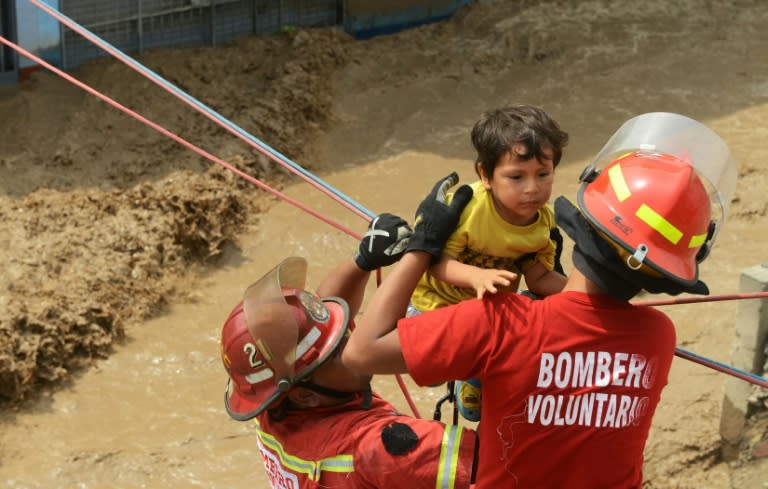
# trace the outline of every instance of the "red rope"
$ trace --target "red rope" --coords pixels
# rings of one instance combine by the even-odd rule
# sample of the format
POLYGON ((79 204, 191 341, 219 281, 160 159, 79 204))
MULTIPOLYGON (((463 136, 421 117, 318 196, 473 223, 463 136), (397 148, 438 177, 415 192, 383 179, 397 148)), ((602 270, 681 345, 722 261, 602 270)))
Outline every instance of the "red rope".
POLYGON ((362 236, 324 216, 283 193, 263 183, 257 179, 243 172, 232 165, 184 139, 96 90, 88 85, 78 80, 21 47, 1 36, 0 43, 12 48, 21 54, 96 97, 148 126, 205 158, 229 170, 262 189, 267 191, 324 222, 359 240, 362 236))
POLYGON ((680 348, 676 348, 675 355, 688 360, 710 368, 719 372, 727 374, 748 382, 759 386, 763 388, 768 388, 768 379, 759 375, 718 362, 701 356, 689 351, 680 348))
POLYGON ((171 90, 158 75, 148 77, 146 72, 142 71, 134 60, 102 39, 65 16, 50 6, 37 0, 27 0, 34 6, 43 11, 104 50, 114 58, 122 62, 127 66, 159 86, 222 127, 263 154, 323 192, 364 219, 370 221, 371 217, 351 203, 340 198, 319 182, 310 178, 295 167, 287 164, 278 158, 264 146, 258 144, 234 129, 229 124, 224 124, 214 116, 211 110, 203 110, 185 93, 175 86, 176 90, 171 90))
MULTIPOLYGON (((260 188, 269 192, 296 207, 356 239, 361 240, 362 236, 356 233, 305 205, 236 168, 232 165, 184 139, 98 91, 64 72, 37 56, 5 38, 0 35, 0 42, 73 84, 142 123, 191 150, 201 156, 217 164, 234 173, 260 188)), ((419 418, 419 412, 408 391, 400 375, 395 375, 405 397, 415 416, 419 418)), ((380 270, 378 276, 380 284, 380 270)))
POLYGON ((681 304, 724 301, 729 300, 755 299, 760 298, 768 298, 768 291, 762 292, 729 294, 695 297, 689 297, 668 299, 641 301, 633 301, 632 303, 636 305, 651 306, 659 306, 681 304))

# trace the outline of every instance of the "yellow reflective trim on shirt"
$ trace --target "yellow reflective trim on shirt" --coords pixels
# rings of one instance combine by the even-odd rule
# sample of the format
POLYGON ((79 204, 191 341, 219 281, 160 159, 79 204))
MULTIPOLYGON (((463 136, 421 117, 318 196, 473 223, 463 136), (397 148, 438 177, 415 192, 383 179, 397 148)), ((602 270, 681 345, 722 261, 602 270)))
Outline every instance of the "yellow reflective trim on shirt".
POLYGON ((444 431, 441 447, 441 451, 438 469, 438 474, 435 487, 438 489, 454 489, 456 480, 456 470, 458 462, 462 432, 459 426, 453 425, 448 425, 444 431))
POLYGON ((620 164, 612 167, 608 170, 608 174, 610 182, 619 202, 622 202, 631 196, 631 192, 624 178, 620 164))
POLYGON ((275 452, 283 466, 295 472, 304 474, 312 480, 319 480, 320 476, 323 471, 329 472, 346 473, 354 472, 354 456, 344 454, 322 459, 315 461, 306 460, 286 453, 281 443, 272 435, 263 431, 260 426, 260 424, 257 419, 255 423, 257 435, 263 444, 271 449, 275 452))
POLYGON ((682 232, 662 216, 645 204, 642 204, 636 213, 637 217, 659 233, 672 243, 676 245, 683 236, 682 232))
POLYGON ((694 248, 699 247, 705 243, 707 236, 706 232, 705 234, 697 235, 692 236, 689 243, 688 247, 690 248, 694 248))
POLYGON ((353 459, 353 455, 338 455, 338 456, 322 459, 318 463, 318 468, 320 471, 337 472, 342 473, 354 471, 353 459))

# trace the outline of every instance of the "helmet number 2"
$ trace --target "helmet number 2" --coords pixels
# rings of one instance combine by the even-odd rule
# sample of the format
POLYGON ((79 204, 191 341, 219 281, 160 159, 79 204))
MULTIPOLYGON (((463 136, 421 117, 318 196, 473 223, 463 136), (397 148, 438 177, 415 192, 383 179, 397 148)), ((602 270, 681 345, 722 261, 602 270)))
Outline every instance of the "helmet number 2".
POLYGON ((243 347, 244 352, 247 354, 249 362, 251 368, 255 369, 262 366, 264 362, 258 359, 257 356, 258 350, 256 346, 252 343, 246 343, 243 347))

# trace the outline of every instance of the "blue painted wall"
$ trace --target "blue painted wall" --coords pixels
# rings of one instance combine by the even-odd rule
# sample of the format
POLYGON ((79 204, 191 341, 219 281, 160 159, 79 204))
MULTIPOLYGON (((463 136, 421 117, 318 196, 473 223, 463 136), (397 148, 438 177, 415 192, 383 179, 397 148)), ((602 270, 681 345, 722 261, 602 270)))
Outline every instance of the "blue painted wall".
MULTIPOLYGON (((61 59, 60 44, 60 28, 58 22, 25 0, 16 0, 17 38, 17 43, 25 49, 56 65, 60 64, 61 59)), ((19 54, 19 65, 22 69, 36 64, 19 54)), ((44 0, 44 2, 58 9, 60 0, 44 0)))
POLYGON ((458 9, 470 3, 475 0, 415 0, 411 1, 403 0, 398 1, 348 0, 345 21, 345 30, 359 39, 365 39, 379 35, 390 34, 405 29, 439 21, 448 18, 458 9))
MULTIPOLYGON (((377 35, 388 34, 419 25, 436 22, 451 16, 458 9, 475 0, 346 0, 346 9, 344 17, 344 30, 360 39, 370 38, 377 35)), ((17 30, 17 41, 19 45, 57 66, 62 67, 61 28, 57 21, 25 0, 14 0, 16 8, 17 30)), ((65 69, 78 64, 71 61, 78 57, 68 51, 79 46, 71 46, 68 38, 67 65, 65 69)), ((34 62, 19 56, 19 67, 23 69, 34 66, 34 62)), ((55 8, 60 9, 60 0, 42 0, 55 8)), ((106 4, 115 0, 100 0, 106 4)), ((130 47, 123 50, 130 51, 130 47)))

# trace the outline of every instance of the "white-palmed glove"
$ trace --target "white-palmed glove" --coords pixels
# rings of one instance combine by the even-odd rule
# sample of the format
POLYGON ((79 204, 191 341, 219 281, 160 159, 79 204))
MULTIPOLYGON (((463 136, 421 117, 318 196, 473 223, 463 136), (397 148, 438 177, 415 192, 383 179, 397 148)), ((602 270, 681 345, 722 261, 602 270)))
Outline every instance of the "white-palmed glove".
POLYGON ((393 264, 400 259, 406 248, 413 231, 406 221, 398 216, 387 213, 382 213, 374 218, 369 224, 366 232, 362 239, 354 256, 356 264, 363 270, 370 271, 393 264))

